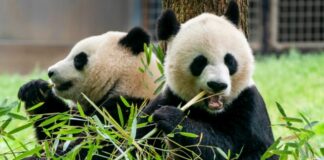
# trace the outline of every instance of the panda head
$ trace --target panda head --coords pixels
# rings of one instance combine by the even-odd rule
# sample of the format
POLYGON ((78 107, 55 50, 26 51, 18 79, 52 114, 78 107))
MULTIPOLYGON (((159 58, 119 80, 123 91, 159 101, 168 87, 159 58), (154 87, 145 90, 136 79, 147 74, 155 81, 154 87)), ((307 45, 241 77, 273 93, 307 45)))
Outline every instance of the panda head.
POLYGON ((205 13, 191 19, 180 26, 174 13, 170 10, 165 11, 160 18, 158 22, 158 36, 160 40, 164 40, 168 42, 166 54, 165 67, 166 83, 171 90, 173 92, 181 98, 187 101, 202 91, 208 92, 204 101, 196 105, 202 107, 210 113, 219 113, 225 110, 228 105, 237 97, 242 90, 253 83, 252 79, 253 65, 254 61, 252 53, 246 38, 242 32, 238 27, 239 19, 239 10, 235 1, 230 3, 225 15, 221 17, 213 14, 205 13))
POLYGON ((67 57, 52 66, 48 70, 48 75, 51 81, 54 85, 53 89, 55 94, 64 98, 75 101, 84 102, 84 98, 82 98, 81 93, 83 93, 95 102, 101 101, 103 98, 107 98, 119 96, 128 96, 138 98, 151 98, 153 95, 153 91, 156 86, 151 78, 146 74, 139 72, 138 69, 141 65, 141 59, 143 55, 143 47, 144 43, 149 43, 149 35, 140 28, 134 28, 127 33, 119 32, 108 32, 104 34, 87 38, 82 40, 75 45, 70 52, 67 57))

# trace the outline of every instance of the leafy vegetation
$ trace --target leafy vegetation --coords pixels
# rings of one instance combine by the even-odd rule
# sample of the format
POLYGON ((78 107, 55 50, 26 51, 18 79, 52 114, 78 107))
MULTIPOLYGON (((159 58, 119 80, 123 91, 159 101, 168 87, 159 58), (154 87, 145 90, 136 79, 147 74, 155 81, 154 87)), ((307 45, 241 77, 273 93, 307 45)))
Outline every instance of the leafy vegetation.
POLYGON ((311 121, 302 114, 297 118, 295 117, 289 117, 285 112, 281 105, 278 102, 277 105, 278 109, 284 122, 284 123, 280 124, 276 124, 286 130, 289 135, 285 137, 280 136, 268 149, 261 159, 265 160, 273 155, 279 155, 281 160, 294 159, 314 159, 324 156, 324 153, 321 153, 324 148, 318 149, 311 145, 310 140, 312 138, 315 136, 315 131, 314 133, 313 128, 319 121, 311 121))
MULTIPOLYGON (((312 159, 324 157, 324 121, 311 121, 314 120, 322 120, 323 115, 322 111, 324 103, 324 69, 324 54, 310 54, 306 55, 300 54, 295 51, 290 51, 290 53, 280 57, 271 56, 261 57, 257 57, 256 68, 254 79, 266 102, 272 123, 276 141, 263 156, 264 159, 274 154, 281 155, 281 159, 312 159)), ((145 139, 152 138, 148 134, 144 140, 134 140, 136 128, 146 124, 136 124, 135 116, 138 112, 137 107, 123 100, 126 106, 130 107, 131 112, 130 117, 124 117, 120 115, 117 120, 112 119, 110 115, 93 104, 96 110, 104 117, 105 121, 101 121, 95 116, 89 117, 84 115, 81 107, 78 105, 79 114, 73 116, 87 121, 88 125, 84 127, 74 127, 68 126, 68 120, 72 115, 64 114, 54 115, 49 119, 42 123, 55 123, 55 128, 51 128, 46 131, 48 133, 52 132, 52 137, 48 141, 44 141, 42 145, 37 144, 34 137, 32 127, 33 122, 42 117, 38 116, 32 118, 28 118, 21 104, 17 102, 16 96, 19 88, 22 84, 32 79, 42 78, 46 79, 44 73, 38 71, 26 76, 16 75, 0 75, 0 119, 0 157, 20 159, 32 155, 40 155, 40 151, 44 151, 44 154, 48 157, 52 157, 58 147, 67 150, 69 144, 73 143, 77 138, 82 138, 85 140, 65 156, 65 159, 74 159, 80 149, 84 148, 88 148, 88 159, 101 147, 101 141, 110 142, 116 149, 112 154, 118 159, 126 159, 131 157, 127 152, 134 148, 145 151, 140 155, 136 155, 137 159, 144 158, 150 159, 157 158, 162 158, 166 155, 157 155, 156 150, 158 149, 149 146, 145 143, 145 139), (56 128, 61 128, 59 131, 51 132, 56 128)), ((146 55, 146 59, 142 59, 143 67, 138 70, 149 73, 147 65, 150 64, 152 50, 159 53, 162 52, 152 46, 145 46, 146 55)), ((225 157, 229 157, 230 152, 216 150, 225 157)), ((165 77, 161 76, 156 83, 163 83, 165 77)), ((195 137, 196 135, 184 132, 183 135, 190 137, 195 137)), ((159 63, 161 72, 163 72, 163 67, 159 63)))
MULTIPOLYGON (((282 117, 278 112, 276 102, 280 103, 284 108, 287 114, 293 117, 300 117, 300 113, 314 120, 318 120, 319 122, 314 128, 316 135, 314 138, 313 143, 318 147, 324 147, 324 121, 322 121, 323 117, 324 99, 324 53, 320 53, 304 54, 300 53, 295 50, 292 50, 287 53, 282 53, 282 56, 278 57, 272 55, 270 56, 258 56, 256 60, 256 67, 254 77, 255 82, 263 97, 266 103, 271 120, 274 125, 282 122, 282 117)), ((273 129, 275 137, 288 136, 287 130, 279 126, 273 126, 273 129)))

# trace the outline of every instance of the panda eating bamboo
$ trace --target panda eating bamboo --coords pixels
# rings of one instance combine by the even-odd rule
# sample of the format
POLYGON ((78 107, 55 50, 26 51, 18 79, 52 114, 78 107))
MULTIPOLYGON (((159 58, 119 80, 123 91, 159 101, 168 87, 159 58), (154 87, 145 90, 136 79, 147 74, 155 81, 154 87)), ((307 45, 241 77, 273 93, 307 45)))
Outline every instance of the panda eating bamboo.
MULTIPOLYGON (((215 147, 221 148, 225 152, 231 151, 231 155, 240 154, 240 159, 246 160, 250 159, 254 160, 259 159, 266 150, 274 141, 269 118, 264 102, 252 79, 254 64, 253 54, 246 38, 239 28, 239 8, 235 2, 231 1, 224 17, 208 13, 204 13, 195 17, 180 25, 173 11, 167 9, 159 18, 157 30, 159 39, 167 42, 165 65, 166 87, 160 95, 144 108, 138 121, 140 123, 148 121, 145 115, 153 116, 153 122, 164 134, 175 133, 169 137, 168 144, 171 151, 171 156, 176 159, 223 159, 215 147), (201 91, 207 93, 202 101, 192 106, 185 112, 176 107, 185 104, 201 91), (187 132, 197 134, 196 138, 185 136, 179 132, 187 132)), ((137 137, 141 138, 154 128, 151 124, 146 127, 138 129, 137 137)), ((156 140, 153 145, 160 147, 161 143, 156 140)))

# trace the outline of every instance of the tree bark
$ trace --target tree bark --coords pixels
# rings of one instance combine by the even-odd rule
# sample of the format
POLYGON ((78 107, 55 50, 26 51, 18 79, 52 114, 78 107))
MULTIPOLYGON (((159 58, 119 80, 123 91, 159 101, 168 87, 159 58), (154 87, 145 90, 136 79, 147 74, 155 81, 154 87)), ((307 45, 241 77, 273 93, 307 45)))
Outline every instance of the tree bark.
MULTIPOLYGON (((225 13, 229 0, 162 0, 162 3, 163 9, 172 9, 175 13, 179 22, 183 23, 189 19, 194 17, 204 12, 214 13, 214 14, 218 15, 222 15, 225 13)), ((240 27, 247 37, 248 33, 248 25, 247 21, 248 11, 248 0, 236 0, 237 4, 239 5, 240 11, 240 27)))

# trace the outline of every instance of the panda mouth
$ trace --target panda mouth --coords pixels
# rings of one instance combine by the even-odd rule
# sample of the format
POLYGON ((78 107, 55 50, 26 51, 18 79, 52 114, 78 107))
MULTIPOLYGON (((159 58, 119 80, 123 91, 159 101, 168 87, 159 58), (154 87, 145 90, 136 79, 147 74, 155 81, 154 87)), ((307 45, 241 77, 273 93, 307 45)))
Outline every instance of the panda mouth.
POLYGON ((221 95, 213 93, 207 93, 205 96, 204 100, 206 105, 207 105, 209 109, 214 110, 219 110, 223 109, 224 105, 223 104, 223 97, 221 95))
POLYGON ((72 81, 67 81, 69 82, 65 82, 60 84, 54 84, 55 88, 59 91, 65 91, 71 88, 73 85, 72 81))

